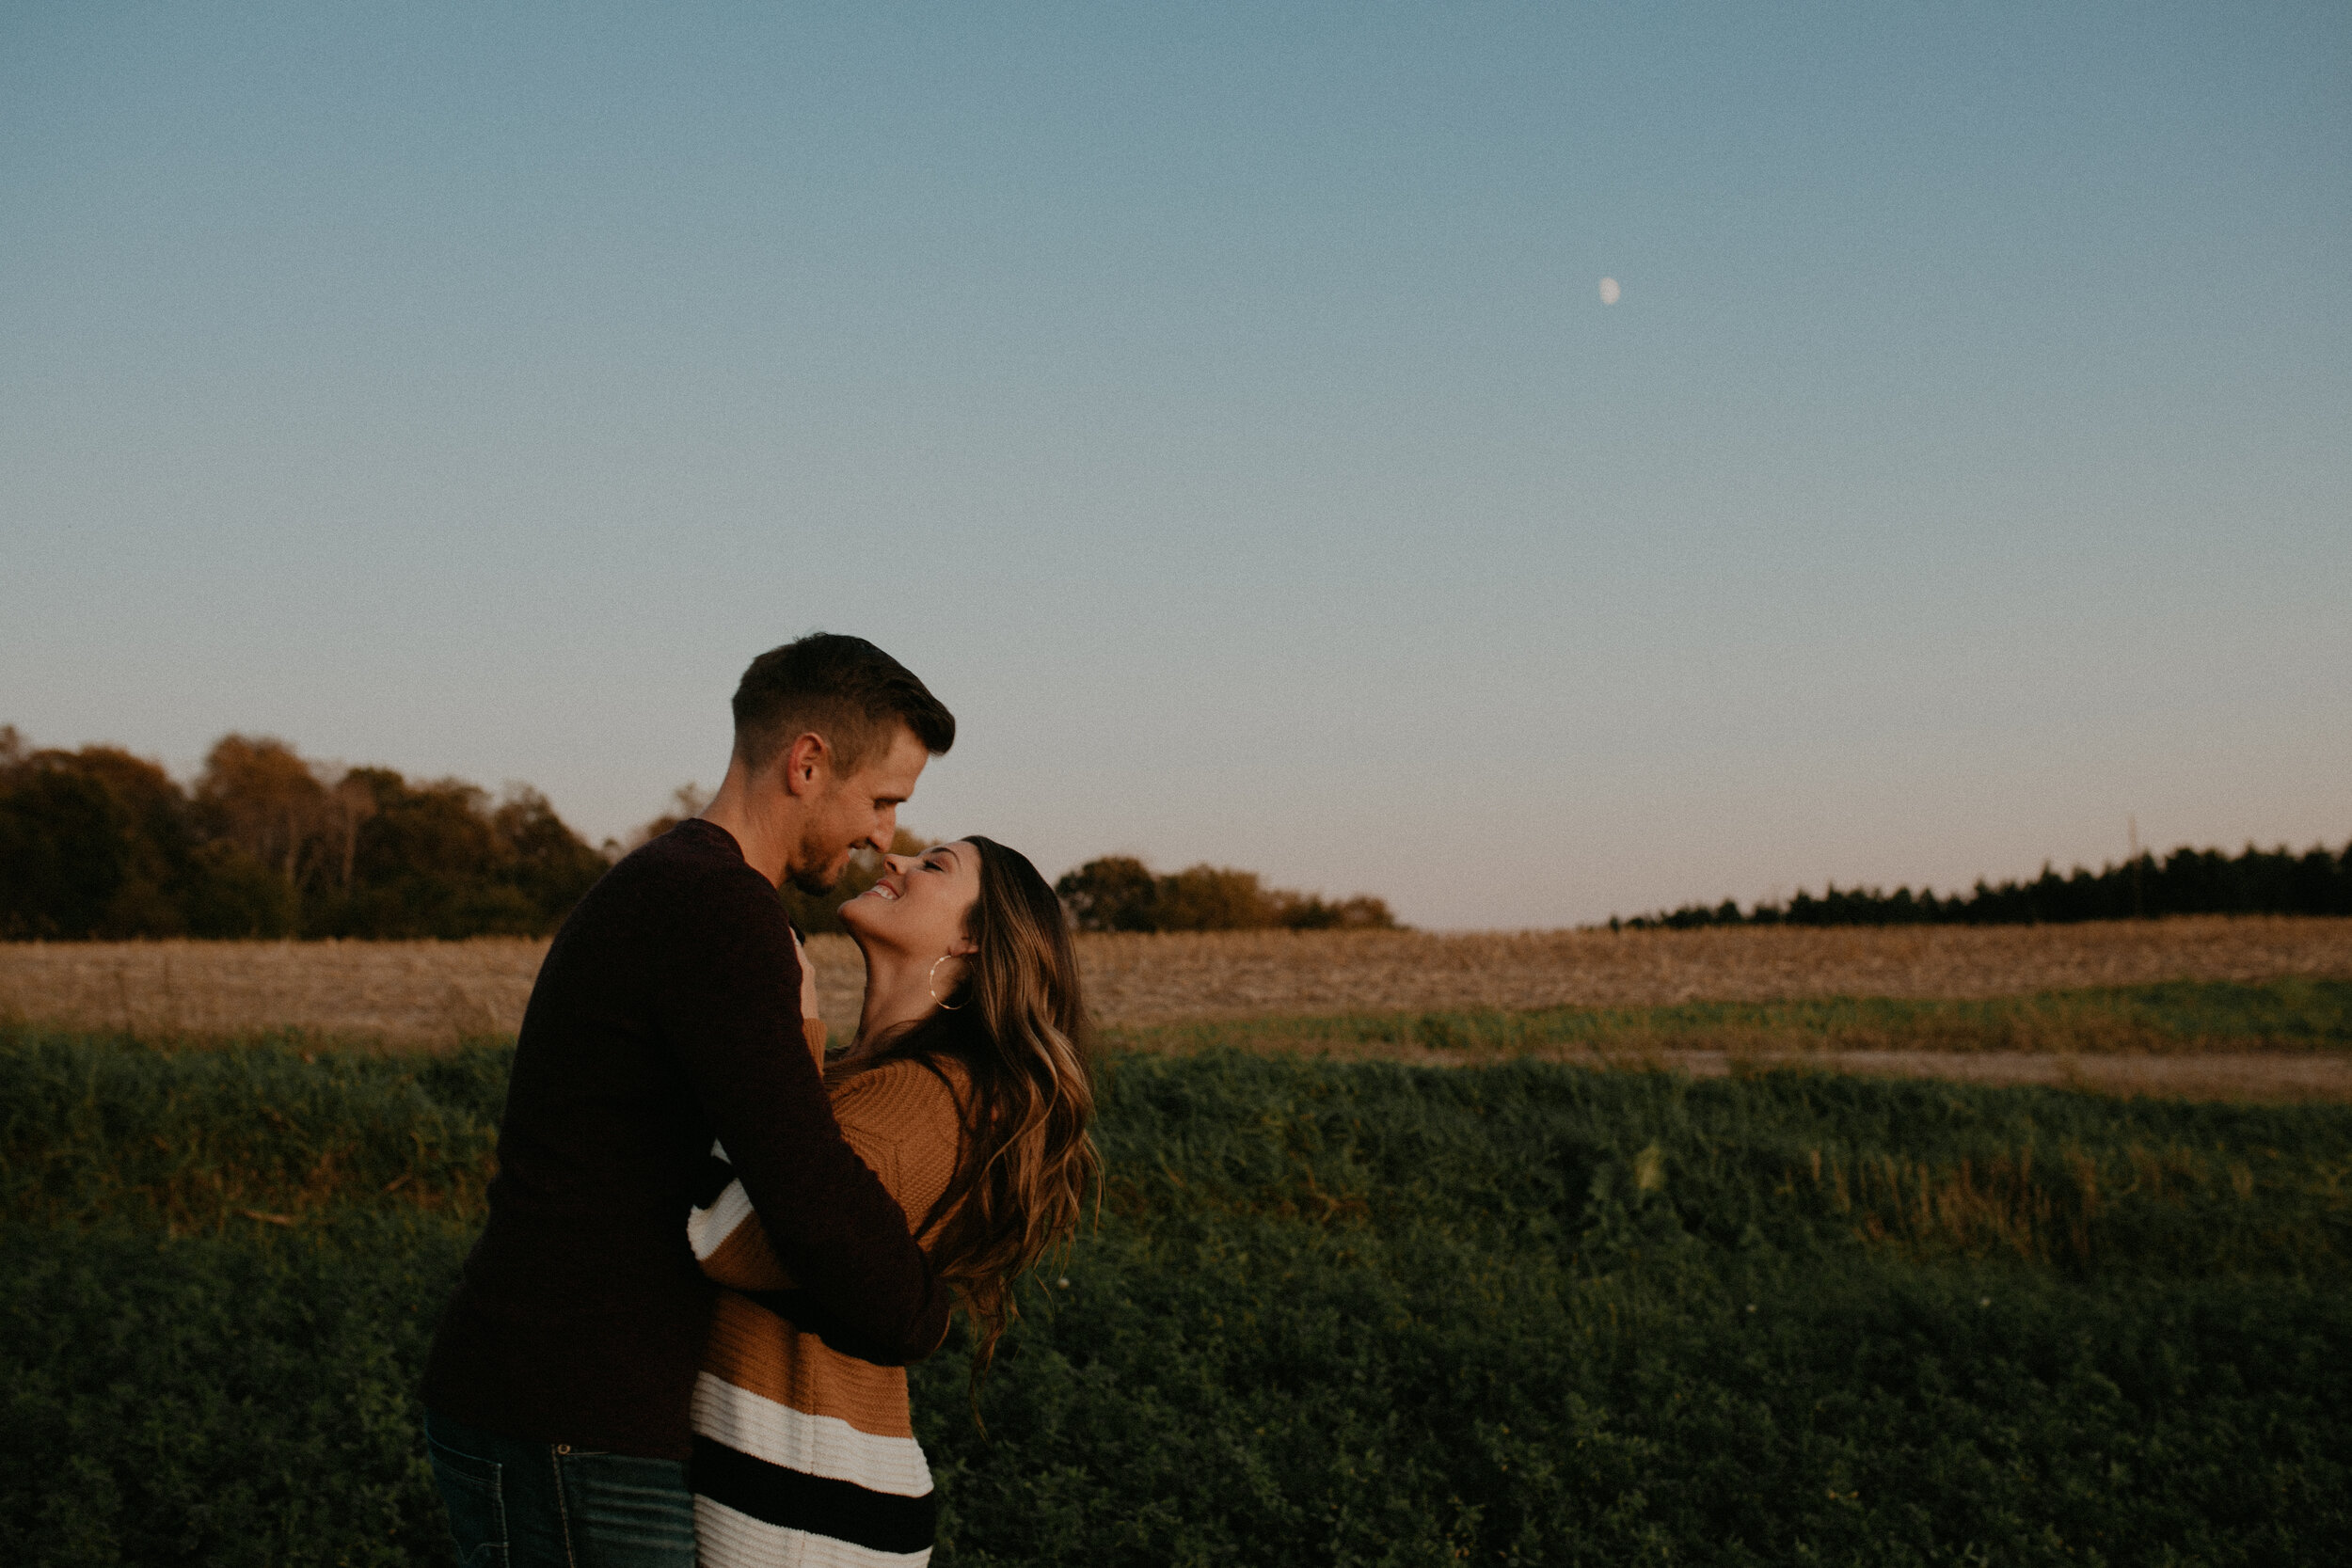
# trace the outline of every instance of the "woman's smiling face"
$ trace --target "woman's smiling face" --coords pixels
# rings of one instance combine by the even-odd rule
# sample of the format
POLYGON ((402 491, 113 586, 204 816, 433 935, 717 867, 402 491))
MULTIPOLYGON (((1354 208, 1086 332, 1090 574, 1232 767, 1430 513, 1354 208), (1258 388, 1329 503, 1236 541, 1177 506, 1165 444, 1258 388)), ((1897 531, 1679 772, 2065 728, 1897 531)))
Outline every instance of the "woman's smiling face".
POLYGON ((979 851, 966 840, 934 847, 914 857, 884 855, 884 871, 873 887, 841 906, 840 918, 862 946, 885 945, 915 957, 966 953, 974 950, 968 935, 970 914, 979 894, 979 851))

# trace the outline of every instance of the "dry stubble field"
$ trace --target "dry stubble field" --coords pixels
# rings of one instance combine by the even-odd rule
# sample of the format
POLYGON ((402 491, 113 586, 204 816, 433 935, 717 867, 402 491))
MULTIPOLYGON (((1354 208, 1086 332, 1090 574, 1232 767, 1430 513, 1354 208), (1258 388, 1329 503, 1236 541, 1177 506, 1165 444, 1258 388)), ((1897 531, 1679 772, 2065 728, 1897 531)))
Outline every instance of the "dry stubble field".
MULTIPOLYGON (((2058 927, 1542 932, 1440 935, 1408 932, 1268 932, 1086 936, 1079 940, 1093 1011, 1105 1025, 1149 1025, 1197 1020, 1438 1009, 1633 1006, 1822 997, 1985 998, 2178 979, 2254 981, 2288 976, 2352 979, 2352 919, 2213 917, 2058 927)), ((167 1037, 291 1028, 414 1048, 516 1029, 546 942, 519 938, 454 942, 152 942, 0 944, 0 1018, 167 1037)), ((813 941, 825 1016, 845 1022, 856 1014, 863 963, 846 937, 813 941)))

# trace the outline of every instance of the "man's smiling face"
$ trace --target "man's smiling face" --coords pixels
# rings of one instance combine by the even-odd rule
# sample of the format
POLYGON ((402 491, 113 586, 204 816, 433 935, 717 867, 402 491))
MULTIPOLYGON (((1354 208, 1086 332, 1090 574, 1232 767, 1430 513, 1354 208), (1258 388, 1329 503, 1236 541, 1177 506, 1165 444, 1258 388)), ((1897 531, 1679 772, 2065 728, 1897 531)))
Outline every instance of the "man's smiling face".
POLYGON ((866 845, 887 853, 897 827, 897 809, 911 796, 930 755, 911 728, 896 725, 886 744, 872 748, 857 768, 847 775, 832 774, 821 780, 819 797, 785 870, 794 887, 816 895, 830 892, 845 875, 853 851, 866 845))

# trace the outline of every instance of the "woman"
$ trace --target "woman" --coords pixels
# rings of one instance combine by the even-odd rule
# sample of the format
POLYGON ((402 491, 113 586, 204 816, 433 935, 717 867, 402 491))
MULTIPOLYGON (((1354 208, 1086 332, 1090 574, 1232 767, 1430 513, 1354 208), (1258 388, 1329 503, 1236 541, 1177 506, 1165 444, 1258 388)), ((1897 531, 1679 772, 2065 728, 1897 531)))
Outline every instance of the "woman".
MULTIPOLYGON (((886 862, 883 877, 840 911, 866 962, 867 979, 855 1042, 824 1064, 835 1113, 849 1141, 889 1188, 974 1328, 976 1379, 1015 1311, 1012 1281, 1075 1229, 1083 1189, 1099 1168, 1087 1129, 1093 1106, 1074 946, 1057 898, 1025 857, 975 836, 886 862)), ((696 1528, 700 1561, 712 1567, 927 1562, 936 1512, 928 1465, 913 1435, 905 1371, 846 1356, 743 1293, 790 1288, 738 1182, 690 1220, 690 1238, 706 1272, 723 1285, 693 1402, 696 1528)))

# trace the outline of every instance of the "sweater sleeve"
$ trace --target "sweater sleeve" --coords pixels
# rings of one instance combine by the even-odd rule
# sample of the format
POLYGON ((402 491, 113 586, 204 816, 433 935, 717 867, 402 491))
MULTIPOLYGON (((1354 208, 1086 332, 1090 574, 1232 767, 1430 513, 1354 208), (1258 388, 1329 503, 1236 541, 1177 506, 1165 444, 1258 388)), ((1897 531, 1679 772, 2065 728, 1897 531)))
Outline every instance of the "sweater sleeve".
POLYGON ((882 1365, 903 1364, 930 1354, 945 1337, 951 1298, 913 1241, 904 1212, 842 1134, 802 1031, 802 975, 787 920, 763 878, 739 862, 711 876, 672 912, 657 999, 660 1022, 779 1264, 803 1287, 804 1317, 841 1350, 882 1365))
MULTIPOLYGON (((845 1137, 914 1224, 945 1195, 961 1148, 961 1122, 954 1090, 929 1069, 914 1062, 895 1062, 852 1079, 834 1095, 835 1113, 845 1137)), ((739 1180, 731 1182, 708 1206, 695 1210, 689 1222, 690 1241, 705 1273, 721 1284, 751 1292, 795 1290, 796 1283, 778 1259, 739 1180)))

